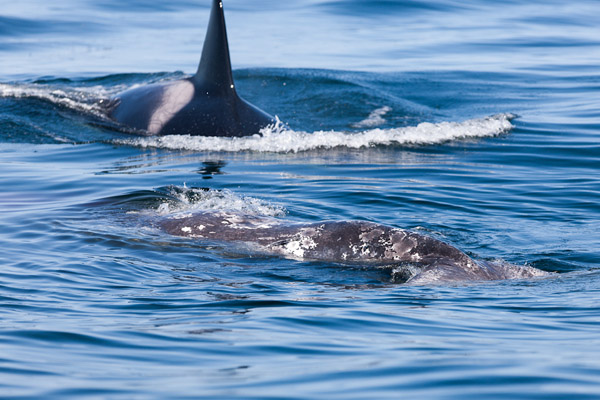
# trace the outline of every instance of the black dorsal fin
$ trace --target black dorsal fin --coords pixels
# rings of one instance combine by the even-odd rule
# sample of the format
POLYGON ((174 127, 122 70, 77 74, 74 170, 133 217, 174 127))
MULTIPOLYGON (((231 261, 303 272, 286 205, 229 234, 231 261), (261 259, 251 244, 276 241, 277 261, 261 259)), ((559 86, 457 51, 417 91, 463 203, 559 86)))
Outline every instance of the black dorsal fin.
POLYGON ((201 59, 196 73, 193 79, 196 83, 201 85, 207 90, 219 93, 225 93, 229 91, 234 91, 234 85, 226 30, 222 0, 213 0, 212 9, 203 48, 201 59))

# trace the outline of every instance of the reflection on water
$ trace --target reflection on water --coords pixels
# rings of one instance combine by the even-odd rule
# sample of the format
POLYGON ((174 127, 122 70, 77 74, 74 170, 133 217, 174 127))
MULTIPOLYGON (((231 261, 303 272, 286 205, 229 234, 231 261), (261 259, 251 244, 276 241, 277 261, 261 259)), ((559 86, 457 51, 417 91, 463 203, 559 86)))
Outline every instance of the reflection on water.
POLYGON ((202 163, 203 167, 197 172, 203 175, 203 179, 212 179, 212 175, 223 175, 222 169, 227 165, 227 162, 220 160, 216 161, 203 161, 202 163))

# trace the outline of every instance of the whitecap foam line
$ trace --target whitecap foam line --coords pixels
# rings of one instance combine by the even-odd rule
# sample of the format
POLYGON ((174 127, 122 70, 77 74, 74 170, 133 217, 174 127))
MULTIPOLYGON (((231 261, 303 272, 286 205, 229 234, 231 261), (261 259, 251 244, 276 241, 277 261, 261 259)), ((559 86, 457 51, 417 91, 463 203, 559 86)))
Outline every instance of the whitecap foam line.
POLYGON ((372 129, 355 133, 331 131, 317 131, 312 133, 287 129, 278 119, 276 123, 261 130, 262 136, 258 135, 247 137, 223 137, 176 135, 157 137, 145 137, 114 140, 116 144, 131 145, 146 148, 160 148, 178 150, 224 152, 254 151, 259 152, 293 153, 318 149, 325 149, 343 147, 355 149, 391 145, 428 145, 469 138, 493 137, 510 131, 513 127, 510 120, 516 117, 511 114, 499 114, 488 117, 468 120, 460 122, 422 123, 414 127, 409 127, 386 129, 372 129))

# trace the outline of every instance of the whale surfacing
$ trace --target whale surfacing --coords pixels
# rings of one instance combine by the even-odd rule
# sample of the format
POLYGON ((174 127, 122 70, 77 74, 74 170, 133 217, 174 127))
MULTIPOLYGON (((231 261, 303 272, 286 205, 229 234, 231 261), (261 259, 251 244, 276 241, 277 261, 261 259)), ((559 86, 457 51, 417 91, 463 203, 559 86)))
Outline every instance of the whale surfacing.
POLYGON ((200 62, 196 74, 190 78, 170 82, 148 85, 128 90, 115 96, 106 104, 108 116, 126 128, 148 135, 168 135, 173 134, 207 136, 226 136, 237 137, 258 134, 261 129, 275 122, 273 117, 239 97, 236 91, 232 73, 222 1, 213 0, 212 8, 200 62))
POLYGON ((258 246, 259 251, 294 259, 327 261, 345 263, 362 263, 371 265, 394 266, 395 279, 407 284, 418 285, 439 283, 527 278, 548 275, 545 272, 531 267, 489 262, 476 261, 460 250, 442 241, 416 233, 369 222, 357 221, 326 222, 310 224, 285 224, 277 220, 222 212, 194 214, 160 221, 158 226, 171 235, 218 241, 251 243, 258 246))

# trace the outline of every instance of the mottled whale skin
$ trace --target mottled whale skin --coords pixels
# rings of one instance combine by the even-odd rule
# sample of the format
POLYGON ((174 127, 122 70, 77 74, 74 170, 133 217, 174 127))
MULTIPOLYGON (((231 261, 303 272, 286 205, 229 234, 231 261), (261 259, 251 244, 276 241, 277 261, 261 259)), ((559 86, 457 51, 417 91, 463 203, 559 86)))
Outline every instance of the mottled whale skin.
POLYGON ((369 222, 357 221, 327 222, 308 224, 286 224, 276 219, 242 216, 233 213, 215 212, 189 215, 161 220, 159 224, 160 228, 172 235, 209 240, 250 243, 258 246, 256 250, 295 259, 327 261, 345 263, 363 263, 377 265, 396 265, 400 281, 407 284, 418 285, 476 281, 529 278, 548 275, 544 271, 525 266, 516 266, 511 264, 476 261, 455 247, 436 239, 416 233, 369 222))
POLYGON ((173 134, 207 136, 226 136, 237 137, 258 134, 261 129, 275 122, 273 117, 239 97, 236 91, 232 73, 222 1, 214 0, 200 62, 196 74, 190 78, 169 82, 143 86, 120 93, 106 104, 108 116, 129 130, 146 135, 168 135, 173 134))

